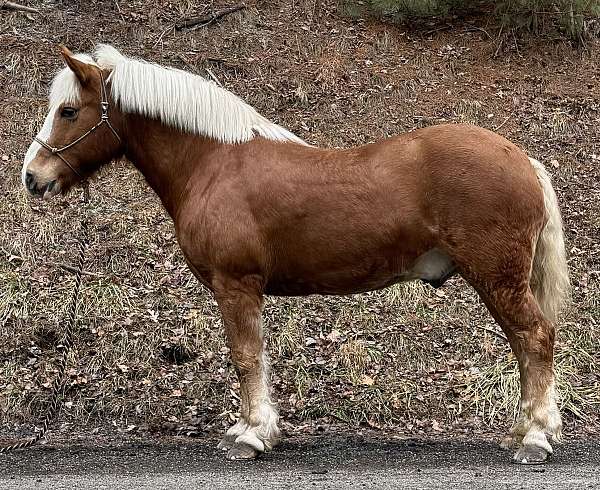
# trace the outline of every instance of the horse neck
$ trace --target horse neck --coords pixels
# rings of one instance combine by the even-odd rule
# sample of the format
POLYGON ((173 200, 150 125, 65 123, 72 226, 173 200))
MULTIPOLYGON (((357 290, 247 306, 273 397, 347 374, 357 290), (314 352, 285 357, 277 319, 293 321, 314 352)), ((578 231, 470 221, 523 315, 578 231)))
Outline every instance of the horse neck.
POLYGON ((201 191, 202 181, 209 181, 214 170, 214 160, 206 157, 222 144, 202 136, 184 134, 177 130, 166 126, 161 122, 137 115, 127 115, 125 123, 125 136, 126 148, 125 155, 144 176, 150 186, 160 198, 164 206, 174 220, 179 208, 193 183, 194 191, 201 191))

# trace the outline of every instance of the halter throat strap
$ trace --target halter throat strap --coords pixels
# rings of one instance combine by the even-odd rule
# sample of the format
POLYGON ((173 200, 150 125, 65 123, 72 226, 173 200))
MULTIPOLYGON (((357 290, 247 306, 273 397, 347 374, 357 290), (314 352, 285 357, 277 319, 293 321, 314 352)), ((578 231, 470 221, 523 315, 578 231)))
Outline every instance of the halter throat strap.
POLYGON ((100 69, 101 88, 100 86, 101 96, 101 100, 100 104, 101 108, 101 117, 99 122, 73 141, 63 147, 57 148, 50 145, 36 136, 33 139, 52 154, 58 156, 80 179, 84 178, 80 172, 62 155, 62 152, 76 145, 103 125, 107 125, 108 127, 119 142, 122 143, 122 140, 109 120, 109 105, 105 81, 101 70, 100 69))

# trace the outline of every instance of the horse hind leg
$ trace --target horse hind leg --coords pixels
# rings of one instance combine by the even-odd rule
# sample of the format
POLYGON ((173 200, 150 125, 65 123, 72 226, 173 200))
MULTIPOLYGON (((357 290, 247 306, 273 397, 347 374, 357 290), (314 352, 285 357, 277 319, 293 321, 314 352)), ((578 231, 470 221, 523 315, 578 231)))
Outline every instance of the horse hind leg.
POLYGON ((511 430, 511 435, 518 448, 514 456, 515 462, 526 464, 535 464, 543 462, 554 452, 548 439, 558 442, 561 437, 562 423, 556 401, 553 361, 553 349, 555 337, 555 326, 544 317, 539 306, 528 285, 514 288, 509 287, 496 288, 484 293, 478 289, 490 311, 504 331, 517 358, 520 372, 521 392, 520 411, 517 419, 511 430))

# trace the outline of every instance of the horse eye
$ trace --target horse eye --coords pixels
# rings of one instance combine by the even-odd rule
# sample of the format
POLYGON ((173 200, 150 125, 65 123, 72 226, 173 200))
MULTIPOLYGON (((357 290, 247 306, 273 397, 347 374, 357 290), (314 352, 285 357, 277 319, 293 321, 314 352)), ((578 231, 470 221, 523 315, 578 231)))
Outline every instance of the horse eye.
POLYGON ((78 110, 74 108, 70 107, 64 107, 61 112, 61 117, 68 119, 73 119, 77 116, 78 110))

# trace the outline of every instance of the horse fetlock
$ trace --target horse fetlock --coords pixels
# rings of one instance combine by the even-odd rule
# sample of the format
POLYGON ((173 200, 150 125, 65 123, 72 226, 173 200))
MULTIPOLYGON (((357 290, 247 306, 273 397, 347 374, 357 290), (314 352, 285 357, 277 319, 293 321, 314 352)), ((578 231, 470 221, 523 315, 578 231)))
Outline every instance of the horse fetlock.
POLYGON ((555 400, 552 398, 549 404, 549 408, 547 411, 546 422, 544 426, 544 430, 547 435, 550 436, 553 441, 558 442, 562 441, 562 422, 559 410, 555 400))
POLYGON ((280 431, 277 425, 278 419, 277 411, 273 408, 271 404, 267 404, 258 412, 263 416, 258 419, 256 423, 252 423, 252 419, 247 420, 241 419, 233 426, 229 429, 219 444, 217 448, 228 451, 228 459, 251 459, 261 453, 270 451, 279 443, 280 431), (251 453, 255 453, 253 457, 251 453))
POLYGON ((268 399, 264 399, 260 404, 257 410, 252 411, 248 420, 249 426, 255 428, 254 429, 261 439, 273 440, 278 438, 280 432, 278 427, 279 417, 275 404, 268 399))
POLYGON ((249 426, 247 431, 242 434, 235 439, 235 443, 245 443, 250 445, 261 452, 267 452, 273 449, 278 444, 280 437, 280 432, 278 428, 275 424, 268 424, 266 425, 251 427, 249 426))
POLYGON ((258 453, 269 452, 278 444, 279 440, 280 432, 277 426, 273 424, 261 425, 263 426, 248 427, 248 430, 236 438, 234 445, 243 444, 253 447, 258 453))
POLYGON ((252 430, 252 429, 237 437, 234 444, 234 447, 238 445, 247 445, 253 448, 260 453, 265 452, 265 450, 268 450, 266 446, 264 441, 259 437, 256 430, 252 430))
POLYGON ((256 433, 256 429, 251 429, 246 424, 246 432, 236 435, 230 432, 235 426, 231 428, 220 442, 217 448, 227 451, 227 459, 232 460, 243 460, 254 459, 267 450, 266 444, 260 439, 256 433))
POLYGON ((546 430, 546 434, 551 438, 553 442, 560 443, 561 443, 563 439, 562 432, 562 424, 561 427, 555 430, 551 431, 550 432, 547 428, 546 430))

